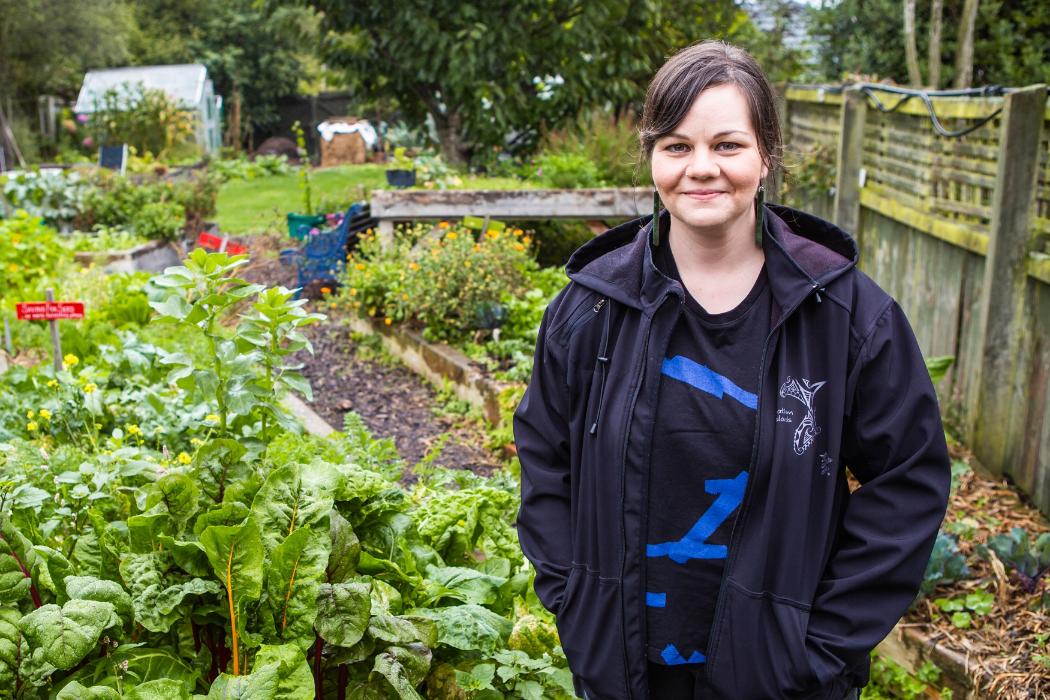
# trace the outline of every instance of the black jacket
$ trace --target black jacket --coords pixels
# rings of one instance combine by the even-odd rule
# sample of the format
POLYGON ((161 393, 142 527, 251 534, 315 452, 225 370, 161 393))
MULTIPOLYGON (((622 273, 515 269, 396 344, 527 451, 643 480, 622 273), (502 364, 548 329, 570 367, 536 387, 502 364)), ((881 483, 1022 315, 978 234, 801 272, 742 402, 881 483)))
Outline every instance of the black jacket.
MULTIPOLYGON (((727 700, 838 698, 867 683, 870 651, 889 632, 916 595, 946 505, 951 473, 936 396, 914 336, 900 307, 856 266, 857 248, 850 236, 823 220, 785 207, 767 206, 763 246, 773 299, 772 327, 763 349, 757 425, 746 493, 734 526, 708 647, 705 673, 718 696, 727 700), (863 485, 853 494, 847 488, 845 465, 863 485)), ((659 272, 651 259, 648 218, 630 222, 596 237, 573 254, 567 269, 571 282, 548 307, 539 333, 533 377, 513 420, 523 489, 518 528, 522 548, 536 568, 535 588, 543 604, 556 614, 562 643, 579 690, 590 698, 647 698, 645 635, 645 545, 649 459, 661 365, 672 330, 683 307, 683 287, 659 272)))

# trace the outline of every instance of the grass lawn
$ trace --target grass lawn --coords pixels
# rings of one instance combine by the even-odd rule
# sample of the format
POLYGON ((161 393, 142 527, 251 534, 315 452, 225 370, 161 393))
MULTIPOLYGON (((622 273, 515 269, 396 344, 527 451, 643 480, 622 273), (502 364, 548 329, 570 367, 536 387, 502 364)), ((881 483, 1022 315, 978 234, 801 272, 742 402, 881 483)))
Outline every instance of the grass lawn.
MULTIPOLYGON (((286 227, 286 213, 302 211, 302 195, 297 172, 291 174, 248 180, 233 180, 223 185, 218 194, 216 219, 222 232, 230 234, 252 234, 267 231, 280 231, 286 227)), ((315 208, 321 201, 334 199, 347 205, 367 197, 371 189, 386 186, 384 165, 365 164, 316 169, 311 174, 312 197, 315 208)))
MULTIPOLYGON (((250 180, 233 180, 223 185, 218 196, 216 218, 222 233, 241 235, 284 230, 286 225, 286 213, 302 210, 302 197, 297 173, 250 180)), ((343 208, 356 201, 367 199, 371 190, 388 187, 385 178, 386 166, 373 164, 339 166, 314 170, 311 175, 311 184, 314 207, 325 200, 343 208)), ((537 186, 514 178, 491 178, 467 175, 456 189, 519 189, 537 186)))

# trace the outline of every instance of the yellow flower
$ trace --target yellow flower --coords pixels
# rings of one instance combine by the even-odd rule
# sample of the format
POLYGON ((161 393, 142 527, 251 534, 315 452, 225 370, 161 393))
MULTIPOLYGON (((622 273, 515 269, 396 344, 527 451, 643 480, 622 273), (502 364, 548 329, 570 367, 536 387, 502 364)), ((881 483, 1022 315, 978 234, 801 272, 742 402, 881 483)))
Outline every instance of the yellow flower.
POLYGON ((406 301, 409 299, 409 295, 407 293, 403 293, 401 299, 402 297, 402 300, 406 301))
POLYGON ((416 271, 419 269, 419 265, 415 262, 410 262, 409 267, 412 271, 416 271))
POLYGON ((324 295, 332 294, 331 293, 332 291, 330 287, 325 286, 320 288, 320 292, 324 295))
POLYGON ((349 291, 350 296, 356 296, 357 292, 357 289, 352 287, 349 291))
POLYGON ((220 423, 220 417, 215 414, 209 414, 204 418, 205 422, 216 423, 220 423))
POLYGON ((30 410, 27 411, 26 416, 29 420, 35 417, 35 411, 34 411, 30 409, 30 410))
POLYGON ((531 237, 527 236, 523 238, 523 244, 527 246, 530 245, 532 241, 531 237))
POLYGON ((390 317, 386 317, 384 321, 385 323, 385 325, 391 325, 393 321, 392 320, 390 317))
POLYGON ((516 227, 513 231, 513 235, 516 236, 520 236, 524 233, 522 229, 516 227))
POLYGON ((454 231, 450 231, 446 234, 446 238, 449 240, 455 240, 458 236, 454 231))
POLYGON ((520 252, 525 250, 525 246, 520 243, 515 243, 514 245, 514 249, 520 252))
POLYGON ((126 426, 126 432, 130 435, 141 435, 142 431, 138 425, 134 424, 130 424, 126 426))
POLYGON ((177 457, 177 459, 180 464, 187 465, 191 463, 192 459, 188 453, 184 452, 180 452, 177 457))
POLYGON ((47 382, 47 386, 50 388, 54 388, 58 387, 59 384, 57 380, 53 379, 47 382))
POLYGON ((355 269, 359 271, 361 271, 365 270, 366 266, 363 264, 359 263, 355 265, 355 269))
POLYGON ((492 240, 495 240, 499 238, 499 231, 489 230, 486 233, 486 237, 492 240))
POLYGON ((367 314, 369 316, 375 316, 376 312, 376 307, 372 307, 368 309, 367 314))
POLYGON ((446 221, 440 221, 438 225, 439 228, 446 229, 450 227, 450 224, 446 221))
POLYGON ((195 446, 199 446, 205 443, 204 442, 204 441, 198 438, 191 438, 191 443, 195 446))
POLYGON ((72 354, 66 354, 63 359, 64 364, 69 367, 74 366, 79 363, 79 359, 76 355, 72 354))
POLYGON ((37 431, 39 427, 37 423, 35 421, 31 421, 27 423, 26 427, 28 431, 32 432, 37 431))
POLYGON ((90 382, 85 384, 83 388, 84 393, 89 395, 95 392, 97 388, 96 384, 90 382))
POLYGON ((50 420, 51 416, 52 416, 51 412, 47 409, 39 409, 39 417, 44 420, 50 420))

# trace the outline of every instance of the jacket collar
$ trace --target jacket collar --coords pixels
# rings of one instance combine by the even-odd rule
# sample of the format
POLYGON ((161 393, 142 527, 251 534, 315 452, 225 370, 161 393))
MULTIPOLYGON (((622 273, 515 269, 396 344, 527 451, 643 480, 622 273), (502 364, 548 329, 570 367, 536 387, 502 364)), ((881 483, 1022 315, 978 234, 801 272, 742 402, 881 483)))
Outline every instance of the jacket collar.
MULTIPOLYGON (((856 265, 859 250, 852 238, 836 226, 819 218, 785 206, 767 204, 765 208, 763 244, 766 258, 766 268, 776 306, 781 310, 792 308, 815 290, 820 290, 856 265)), ((664 276, 655 266, 649 241, 652 217, 643 217, 620 225, 598 236, 581 247, 570 258, 565 271, 570 279, 618 302, 651 314, 670 293, 681 297, 684 293, 679 283, 664 276)), ((669 224, 669 214, 665 211, 660 223, 665 229, 669 224)))

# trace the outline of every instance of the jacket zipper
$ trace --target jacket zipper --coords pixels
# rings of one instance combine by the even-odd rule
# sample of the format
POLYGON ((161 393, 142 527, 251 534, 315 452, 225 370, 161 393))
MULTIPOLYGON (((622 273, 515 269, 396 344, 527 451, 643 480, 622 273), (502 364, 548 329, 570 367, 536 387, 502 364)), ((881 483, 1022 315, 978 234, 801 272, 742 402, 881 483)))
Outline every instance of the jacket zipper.
MULTIPOLYGON (((621 563, 619 577, 621 584, 620 588, 621 608, 621 619, 625 618, 625 592, 622 584, 626 562, 626 533, 623 516, 625 500, 625 487, 628 444, 630 440, 630 428, 633 421, 633 415, 642 384, 646 369, 649 344, 652 332, 653 321, 667 299, 666 295, 654 312, 647 325, 644 343, 634 389, 628 406, 626 426, 622 448, 622 455, 620 489, 621 563)), ((625 663, 629 658, 626 637, 626 625, 621 623, 621 640, 625 663)), ((629 671, 625 675, 625 683, 628 700, 633 697, 629 671)))
POLYGON ((566 338, 571 338, 577 329, 586 322, 594 318, 601 310, 607 301, 607 297, 599 297, 597 301, 591 307, 590 314, 585 311, 581 313, 577 318, 572 320, 565 335, 566 338))
MULTIPOLYGON (((764 342, 760 363, 756 411, 756 425, 751 458, 748 470, 749 477, 746 485, 740 513, 731 530, 728 554, 714 613, 709 639, 718 639, 725 602, 727 584, 737 552, 739 538, 743 530, 743 525, 749 512, 750 496, 756 481, 754 471, 756 465, 762 424, 761 417, 763 389, 767 377, 766 358, 770 341, 790 316, 809 298, 808 294, 781 316, 775 326, 771 329, 764 342)), ((710 654, 703 670, 706 678, 710 683, 712 663, 720 650, 716 641, 714 655, 710 654)))

